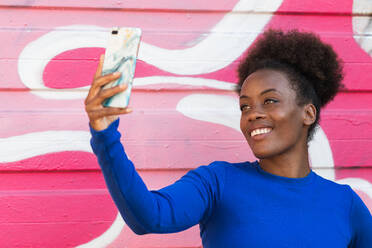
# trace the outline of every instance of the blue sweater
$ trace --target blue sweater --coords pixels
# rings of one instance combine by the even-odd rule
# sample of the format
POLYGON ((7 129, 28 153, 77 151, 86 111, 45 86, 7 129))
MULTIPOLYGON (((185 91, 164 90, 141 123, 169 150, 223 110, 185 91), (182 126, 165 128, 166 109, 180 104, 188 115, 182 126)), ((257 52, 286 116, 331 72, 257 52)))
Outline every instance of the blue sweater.
POLYGON ((111 196, 128 226, 137 234, 178 232, 199 224, 203 247, 207 248, 246 247, 262 248, 271 247, 293 247, 342 248, 347 247, 372 248, 372 218, 370 212, 361 199, 348 185, 342 185, 323 178, 312 171, 304 178, 287 178, 268 173, 261 168, 258 162, 229 163, 220 161, 214 162, 207 166, 201 166, 189 172, 173 184, 159 190, 148 190, 125 153, 120 140, 121 135, 117 130, 120 120, 116 120, 106 129, 98 132, 90 128, 92 136, 91 145, 100 165, 111 196))

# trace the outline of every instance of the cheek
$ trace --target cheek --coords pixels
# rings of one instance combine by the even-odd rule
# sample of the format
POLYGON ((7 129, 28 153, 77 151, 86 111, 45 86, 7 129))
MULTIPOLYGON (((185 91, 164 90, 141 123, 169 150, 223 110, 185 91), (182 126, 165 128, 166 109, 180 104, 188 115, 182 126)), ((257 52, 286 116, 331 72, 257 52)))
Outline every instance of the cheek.
POLYGON ((246 135, 247 129, 247 125, 249 122, 248 118, 243 114, 241 114, 240 121, 240 129, 243 134, 246 135))
POLYGON ((278 113, 276 117, 278 126, 283 133, 283 135, 288 135, 288 139, 289 137, 290 136, 299 136, 302 131, 302 127, 303 125, 301 116, 299 112, 297 111, 291 111, 293 112, 282 113, 278 113))
POLYGON ((240 128, 243 134, 244 134, 245 127, 244 126, 244 119, 243 115, 241 115, 240 122, 240 128))

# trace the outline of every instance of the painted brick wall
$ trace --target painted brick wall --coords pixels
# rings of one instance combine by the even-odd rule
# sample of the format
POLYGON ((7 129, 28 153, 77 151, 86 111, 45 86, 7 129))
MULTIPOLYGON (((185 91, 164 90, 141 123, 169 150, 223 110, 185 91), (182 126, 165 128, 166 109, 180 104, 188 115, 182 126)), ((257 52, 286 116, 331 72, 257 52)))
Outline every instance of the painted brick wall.
POLYGON ((104 52, 107 28, 114 26, 137 26, 144 29, 131 104, 135 112, 122 118, 120 129, 128 153, 151 190, 158 189, 176 180, 188 170, 215 160, 239 161, 255 159, 239 130, 239 114, 237 96, 231 91, 236 81, 235 68, 241 56, 263 30, 270 27, 295 28, 317 32, 324 41, 332 44, 345 62, 347 88, 323 111, 320 130, 310 148, 312 166, 315 172, 336 182, 350 184, 372 211, 372 76, 370 72, 372 68, 372 2, 368 0, 343 1, 329 0, 298 1, 294 0, 229 0, 201 1, 85 0, 50 1, 46 0, 1 0, 0 6, 0 247, 201 247, 198 226, 176 234, 135 236, 117 214, 89 145, 88 121, 84 112, 83 101, 97 64, 98 56, 104 52))

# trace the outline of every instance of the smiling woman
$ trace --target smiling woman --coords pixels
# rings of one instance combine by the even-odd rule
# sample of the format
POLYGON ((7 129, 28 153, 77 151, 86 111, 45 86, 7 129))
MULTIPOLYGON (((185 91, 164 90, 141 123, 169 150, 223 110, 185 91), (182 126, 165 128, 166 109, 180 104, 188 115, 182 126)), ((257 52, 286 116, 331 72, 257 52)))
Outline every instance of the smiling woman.
POLYGON ((241 129, 254 153, 260 160, 260 166, 270 173, 286 177, 298 178, 308 175, 310 171, 307 143, 312 139, 320 118, 320 110, 344 87, 341 82, 343 78, 342 63, 330 45, 324 43, 315 34, 301 32, 294 30, 285 33, 281 31, 269 30, 263 35, 249 51, 246 57, 239 66, 239 80, 237 91, 240 95, 240 101, 242 113, 241 118, 241 129), (264 127, 270 127, 270 132, 256 136, 255 130, 264 127))
POLYGON ((337 56, 331 47, 325 44, 314 34, 291 31, 287 33, 271 30, 264 33, 239 66, 239 86, 241 117, 240 127, 253 152, 259 160, 254 162, 231 163, 222 161, 216 161, 207 166, 201 166, 189 172, 173 184, 159 190, 149 191, 126 154, 120 140, 121 135, 117 130, 120 121, 114 115, 131 113, 129 109, 104 108, 102 104, 105 98, 125 89, 119 87, 108 90, 101 90, 102 86, 117 78, 114 74, 101 76, 102 60, 98 68, 92 85, 85 102, 92 135, 91 143, 93 150, 97 157, 112 197, 126 223, 137 234, 179 232, 199 223, 202 241, 205 248, 234 247, 343 247, 366 248, 372 247, 372 217, 367 207, 349 185, 337 184, 318 175, 310 168, 308 156, 308 144, 319 120, 320 109, 330 101, 342 87, 342 68, 337 56))

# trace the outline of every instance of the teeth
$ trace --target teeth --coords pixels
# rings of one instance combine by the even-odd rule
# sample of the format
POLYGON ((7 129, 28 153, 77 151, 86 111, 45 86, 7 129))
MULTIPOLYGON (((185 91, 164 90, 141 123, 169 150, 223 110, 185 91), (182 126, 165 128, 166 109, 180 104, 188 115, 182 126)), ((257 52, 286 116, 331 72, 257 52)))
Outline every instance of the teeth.
POLYGON ((269 133, 272 129, 270 128, 259 128, 261 129, 256 129, 251 132, 251 137, 252 137, 259 134, 269 133))

